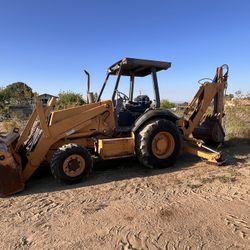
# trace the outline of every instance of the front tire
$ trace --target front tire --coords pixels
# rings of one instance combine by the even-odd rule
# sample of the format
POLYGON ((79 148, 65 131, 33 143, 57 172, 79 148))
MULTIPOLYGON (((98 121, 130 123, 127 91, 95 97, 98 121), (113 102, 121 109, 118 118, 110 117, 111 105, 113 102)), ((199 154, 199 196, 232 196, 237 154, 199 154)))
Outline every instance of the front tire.
POLYGON ((143 165, 152 168, 165 168, 173 165, 176 161, 180 153, 182 141, 180 133, 178 129, 174 123, 168 120, 164 119, 160 119, 158 120, 154 120, 145 125, 139 132, 136 137, 136 153, 139 160, 143 165))
POLYGON ((78 145, 74 144, 67 144, 58 149, 54 154, 51 163, 51 170, 52 174, 57 181, 67 184, 74 184, 80 182, 84 178, 88 177, 91 171, 92 171, 93 163, 91 156, 88 151, 88 150, 78 145))

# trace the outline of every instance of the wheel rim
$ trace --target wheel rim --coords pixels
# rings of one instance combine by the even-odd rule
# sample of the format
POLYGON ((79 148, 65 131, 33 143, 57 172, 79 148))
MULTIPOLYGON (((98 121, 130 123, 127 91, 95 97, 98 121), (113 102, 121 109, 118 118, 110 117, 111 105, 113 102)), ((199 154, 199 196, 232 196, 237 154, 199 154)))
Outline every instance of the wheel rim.
POLYGON ((160 159, 164 159, 170 156, 173 152, 175 147, 175 143, 174 138, 169 132, 163 131, 156 134, 152 142, 152 151, 155 157, 159 158, 160 159))
POLYGON ((63 170, 66 175, 70 177, 74 177, 78 176, 83 173, 83 172, 85 168, 85 161, 83 157, 79 155, 75 154, 68 156, 65 160, 63 164, 63 170))

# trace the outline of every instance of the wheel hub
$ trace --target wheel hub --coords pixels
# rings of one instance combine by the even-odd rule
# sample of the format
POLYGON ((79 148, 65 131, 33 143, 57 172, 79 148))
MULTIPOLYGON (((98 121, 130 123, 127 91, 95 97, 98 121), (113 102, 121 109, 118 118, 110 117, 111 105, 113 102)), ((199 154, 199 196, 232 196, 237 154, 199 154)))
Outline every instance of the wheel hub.
POLYGON ((152 151, 155 156, 160 159, 164 159, 168 157, 173 153, 175 145, 175 142, 173 137, 169 132, 163 131, 158 133, 157 133, 154 138, 152 144, 152 151))
POLYGON ((63 169, 65 174, 71 177, 75 177, 79 175, 84 171, 85 167, 85 161, 82 156, 75 154, 74 155, 70 155, 70 156, 66 158, 63 164, 63 169))

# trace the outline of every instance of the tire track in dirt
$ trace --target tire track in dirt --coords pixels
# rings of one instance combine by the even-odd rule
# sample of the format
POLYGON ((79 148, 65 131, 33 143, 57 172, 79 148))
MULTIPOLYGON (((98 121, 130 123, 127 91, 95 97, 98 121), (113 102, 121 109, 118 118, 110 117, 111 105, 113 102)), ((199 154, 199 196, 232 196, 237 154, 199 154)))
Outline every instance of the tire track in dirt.
POLYGON ((230 214, 228 214, 225 219, 226 225, 231 229, 233 233, 238 235, 243 239, 245 239, 250 240, 250 223, 243 219, 238 217, 238 216, 230 214))
POLYGON ((192 249, 192 246, 196 245, 196 249, 202 249, 207 244, 203 241, 202 237, 192 238, 192 234, 189 230, 185 233, 178 232, 173 229, 171 233, 175 233, 175 237, 169 236, 164 231, 158 232, 137 231, 128 227, 121 227, 116 229, 116 241, 114 249, 122 250, 135 249, 142 250, 155 249, 159 250, 172 249, 192 249))

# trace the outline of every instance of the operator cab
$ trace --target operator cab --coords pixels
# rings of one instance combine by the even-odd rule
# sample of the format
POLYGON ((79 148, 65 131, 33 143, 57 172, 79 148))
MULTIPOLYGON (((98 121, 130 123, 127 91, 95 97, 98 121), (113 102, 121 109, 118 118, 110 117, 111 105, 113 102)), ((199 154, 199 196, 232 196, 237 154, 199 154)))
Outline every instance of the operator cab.
POLYGON ((160 61, 146 60, 130 58, 124 58, 111 66, 107 69, 107 75, 99 95, 97 101, 100 101, 104 90, 110 76, 112 75, 117 77, 114 88, 112 96, 112 100, 117 120, 116 119, 119 130, 123 131, 130 130, 134 123, 136 119, 144 113, 151 108, 160 108, 160 99, 158 83, 156 74, 158 71, 165 70, 171 67, 171 63, 167 62, 160 61), (139 95, 134 98, 134 85, 136 77, 145 77, 150 75, 152 77, 154 100, 150 100, 149 95, 139 95), (126 94, 118 90, 121 76, 129 77, 129 92, 130 93, 126 94))

